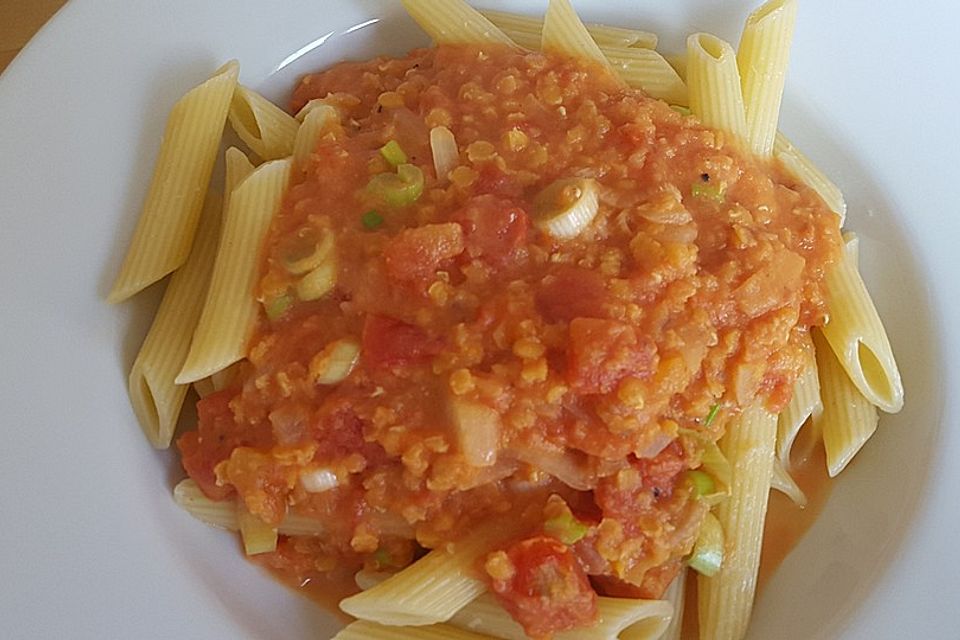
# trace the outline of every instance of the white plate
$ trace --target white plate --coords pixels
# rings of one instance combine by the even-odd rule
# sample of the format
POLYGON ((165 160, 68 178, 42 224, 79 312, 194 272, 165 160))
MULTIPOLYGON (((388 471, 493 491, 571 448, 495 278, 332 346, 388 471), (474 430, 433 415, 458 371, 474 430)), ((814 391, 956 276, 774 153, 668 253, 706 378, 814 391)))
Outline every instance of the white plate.
MULTIPOLYGON (((158 292, 116 309, 102 302, 136 221, 167 110, 177 97, 227 58, 241 59, 243 81, 283 98, 298 75, 346 56, 400 52, 425 41, 395 4, 377 0, 90 2, 74 1, 44 28, 0 80, 0 396, 4 426, 0 456, 0 627, 5 638, 324 638, 335 624, 327 614, 245 563, 229 535, 207 529, 174 508, 168 491, 180 472, 172 455, 151 451, 136 427, 126 396, 124 379, 158 292)), ((960 441, 956 432, 959 348, 954 327, 960 317, 954 283, 960 273, 956 175, 958 86, 951 74, 960 56, 954 25, 960 22, 960 5, 953 2, 887 3, 803 1, 782 120, 784 129, 838 181, 850 201, 849 227, 862 234, 864 270, 893 339, 906 384, 907 406, 901 415, 883 418, 878 434, 842 478, 821 519, 786 562, 758 605, 751 638, 956 638, 960 515, 960 441)), ((674 50, 688 31, 708 28, 731 40, 754 1, 683 0, 676 3, 578 0, 577 5, 589 19, 654 28, 674 50)), ((525 1, 513 5, 534 12, 541 3, 525 1)))

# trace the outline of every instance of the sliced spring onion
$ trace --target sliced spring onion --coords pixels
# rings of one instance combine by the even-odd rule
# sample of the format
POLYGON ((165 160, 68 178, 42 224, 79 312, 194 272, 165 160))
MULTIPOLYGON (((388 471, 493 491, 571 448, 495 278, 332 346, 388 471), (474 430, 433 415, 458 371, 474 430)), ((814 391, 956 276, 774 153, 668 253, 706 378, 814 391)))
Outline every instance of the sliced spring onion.
POLYGON ((716 485, 712 477, 707 473, 701 470, 691 470, 686 472, 684 482, 690 486, 694 494, 699 497, 705 496, 716 492, 716 485))
POLYGON ((245 552, 248 556, 276 551, 278 538, 277 529, 264 522, 241 505, 239 505, 237 511, 238 524, 244 546, 245 552))
POLYGON ((337 487, 339 483, 337 476, 331 470, 324 468, 318 468, 301 471, 299 478, 300 482, 308 493, 321 493, 337 487))
POLYGON ((567 239, 575 237, 587 227, 597 214, 599 205, 598 192, 595 180, 584 178, 557 180, 538 194, 534 201, 534 223, 543 231, 554 238, 567 239))
POLYGON ((271 321, 275 321, 282 317, 292 306, 294 302, 294 297, 288 293, 283 294, 272 297, 262 302, 267 318, 271 321))
POLYGON ((704 446, 701 461, 701 468, 718 482, 724 492, 729 489, 731 478, 731 465, 716 443, 708 441, 704 446))
POLYGON ((708 428, 716 418, 719 413, 720 409, 720 404, 718 403, 712 406, 709 411, 704 421, 703 426, 708 428))
POLYGON ((688 116, 692 115, 692 111, 687 107, 679 105, 671 105, 671 109, 684 116, 688 116))
POLYGON ((292 236, 285 239, 280 249, 281 253, 281 259, 286 270, 293 275, 302 275, 318 267, 333 254, 334 246, 334 238, 331 232, 310 227, 305 227, 292 236))
POLYGON ((693 184, 691 188, 691 195, 695 198, 719 202, 723 202, 725 198, 725 185, 721 183, 713 183, 698 181, 693 184))
POLYGON ((336 262, 331 255, 330 258, 302 277, 296 286, 296 290, 297 296, 300 300, 307 301, 319 299, 331 291, 336 286, 337 275, 336 262))
POLYGON ((399 144, 396 140, 391 140, 380 148, 380 154, 391 166, 396 167, 407 162, 407 156, 399 144))
POLYGON ((712 513, 708 513, 705 518, 691 556, 688 561, 689 566, 701 574, 710 577, 715 575, 722 566, 724 551, 724 534, 720 523, 712 513))
POLYGON ((384 173, 373 176, 367 185, 366 189, 367 193, 382 202, 392 207, 401 207, 410 205, 418 199, 423 192, 424 184, 424 174, 420 168, 411 164, 400 164, 397 168, 397 173, 384 173))
POLYGON ((430 135, 430 143, 437 180, 445 181, 448 175, 459 163, 459 152, 456 140, 453 133, 447 127, 440 126, 431 128, 430 135))
POLYGON ((361 220, 362 225, 368 230, 374 230, 382 225, 385 219, 375 210, 370 210, 362 215, 361 220))
POLYGON ((350 337, 332 342, 312 358, 309 367, 310 374, 315 383, 327 385, 337 384, 346 378, 351 372, 359 359, 360 349, 359 343, 350 337))
POLYGON ((589 526, 575 517, 569 510, 565 510, 564 512, 556 516, 550 518, 544 521, 544 533, 555 538, 568 545, 574 544, 586 536, 589 531, 589 526))

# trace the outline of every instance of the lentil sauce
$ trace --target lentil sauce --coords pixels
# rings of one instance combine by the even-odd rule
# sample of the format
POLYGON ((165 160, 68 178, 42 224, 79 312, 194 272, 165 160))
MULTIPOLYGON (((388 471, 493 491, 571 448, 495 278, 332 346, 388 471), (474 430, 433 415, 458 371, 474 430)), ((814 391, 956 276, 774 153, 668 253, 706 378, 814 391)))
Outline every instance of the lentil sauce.
MULTIPOLYGON (((302 80, 293 96, 293 110, 321 98, 340 115, 292 183, 265 243, 259 298, 266 301, 290 294, 297 284, 285 258, 292 238, 331 234, 335 238, 336 285, 325 297, 295 304, 275 319, 263 318, 235 387, 201 402, 198 429, 179 440, 187 472, 215 499, 236 493, 250 512, 275 525, 289 511, 316 517, 329 529, 323 538, 282 537, 277 551, 258 558, 299 582, 323 574, 403 567, 421 552, 459 538, 476 523, 536 505, 566 509, 586 533, 569 545, 587 579, 566 580, 608 592, 660 597, 690 552, 706 508, 683 481, 685 471, 699 466, 702 440, 716 440, 741 408, 759 401, 775 412, 788 403, 811 327, 825 322, 824 271, 840 256, 839 222, 814 192, 777 167, 742 150, 735 140, 621 83, 589 62, 491 46, 440 46, 398 58, 344 63, 302 80), (532 225, 535 196, 557 180, 590 177, 600 186, 596 218, 574 239, 557 240, 532 225), (381 148, 392 140, 424 175, 423 192, 410 203, 387 205, 367 188, 372 177, 394 170, 381 148), (318 384, 315 365, 330 344, 345 340, 359 345, 359 357, 342 382, 318 384), (459 163, 448 175, 434 175, 429 130, 447 126, 459 143, 459 163), (307 492, 301 474, 318 468, 334 475, 336 487, 307 492), (719 404, 716 421, 704 419, 719 404)), ((531 559, 512 556, 520 541, 498 556, 527 566, 531 559)))

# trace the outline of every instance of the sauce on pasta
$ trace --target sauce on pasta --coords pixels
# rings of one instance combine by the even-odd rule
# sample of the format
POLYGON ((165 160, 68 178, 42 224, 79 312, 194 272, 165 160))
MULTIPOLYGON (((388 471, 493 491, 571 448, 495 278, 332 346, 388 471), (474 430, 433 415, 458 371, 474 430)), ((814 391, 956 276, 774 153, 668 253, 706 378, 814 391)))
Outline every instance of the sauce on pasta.
POLYGON ((185 468, 211 498, 237 494, 250 513, 275 526, 288 511, 316 517, 326 526, 324 537, 282 536, 277 551, 259 556, 263 563, 297 581, 360 569, 397 570, 427 550, 458 539, 476 525, 533 506, 545 516, 526 536, 494 548, 475 568, 518 621, 537 635, 588 624, 595 592, 659 598, 690 552, 707 509, 689 473, 742 408, 759 402, 775 413, 787 402, 802 361, 810 326, 824 323, 824 271, 839 257, 839 222, 814 192, 695 119, 623 85, 591 63, 491 46, 442 46, 396 58, 344 64, 303 79, 293 95, 294 110, 320 98, 337 113, 303 171, 296 174, 265 245, 258 296, 267 310, 235 386, 201 401, 198 429, 179 439, 185 468), (596 211, 572 236, 544 224, 545 202, 581 197, 584 184, 597 191, 596 211), (458 151, 456 166, 445 176, 434 172, 431 132, 443 126, 454 136, 458 151), (303 283, 319 264, 334 265, 321 279, 303 283), (575 608, 587 617, 558 615, 575 608))

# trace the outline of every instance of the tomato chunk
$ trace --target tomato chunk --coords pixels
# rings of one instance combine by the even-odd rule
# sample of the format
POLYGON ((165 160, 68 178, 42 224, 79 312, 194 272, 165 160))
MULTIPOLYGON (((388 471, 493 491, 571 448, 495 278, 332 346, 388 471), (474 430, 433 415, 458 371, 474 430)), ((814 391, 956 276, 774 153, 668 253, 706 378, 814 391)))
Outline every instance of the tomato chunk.
POLYGON ((524 209, 512 201, 489 195, 483 195, 471 199, 464 208, 454 214, 454 219, 459 222, 464 232, 466 254, 473 258, 481 258, 493 266, 500 267, 520 257, 521 249, 526 243, 529 221, 524 209))
POLYGON ((383 251, 387 275, 392 279, 404 282, 423 282, 432 278, 443 262, 461 254, 464 249, 463 231, 459 224, 452 223, 431 224, 402 231, 388 242, 383 251))
POLYGON ((377 315, 368 315, 365 321, 362 336, 362 352, 365 364, 375 368, 400 368, 421 361, 439 351, 439 344, 416 326, 389 317, 377 315))
POLYGON ((615 321, 591 318, 575 318, 569 326, 568 381, 581 393, 606 393, 612 390, 621 379, 628 375, 643 377, 653 373, 656 346, 648 337, 640 335, 629 325, 615 321))
POLYGON ((578 317, 603 317, 605 304, 607 297, 604 278, 601 274, 591 270, 566 265, 558 268, 544 278, 536 295, 537 307, 548 321, 569 321, 578 317))
POLYGON ((219 463, 229 457, 234 448, 241 446, 254 446, 263 445, 270 442, 271 434, 269 425, 245 426, 238 426, 229 405, 236 394, 236 390, 227 389, 210 395, 197 402, 198 422, 197 430, 184 434, 177 443, 182 455, 182 464, 187 473, 200 487, 209 498, 217 500, 226 498, 232 492, 232 488, 217 485, 214 467, 219 463))
POLYGON ((503 552, 496 552, 488 557, 487 570, 492 578, 492 590, 502 605, 532 638, 549 638, 553 633, 594 625, 597 619, 597 595, 572 551, 559 540, 546 536, 536 536, 513 544, 503 552))

